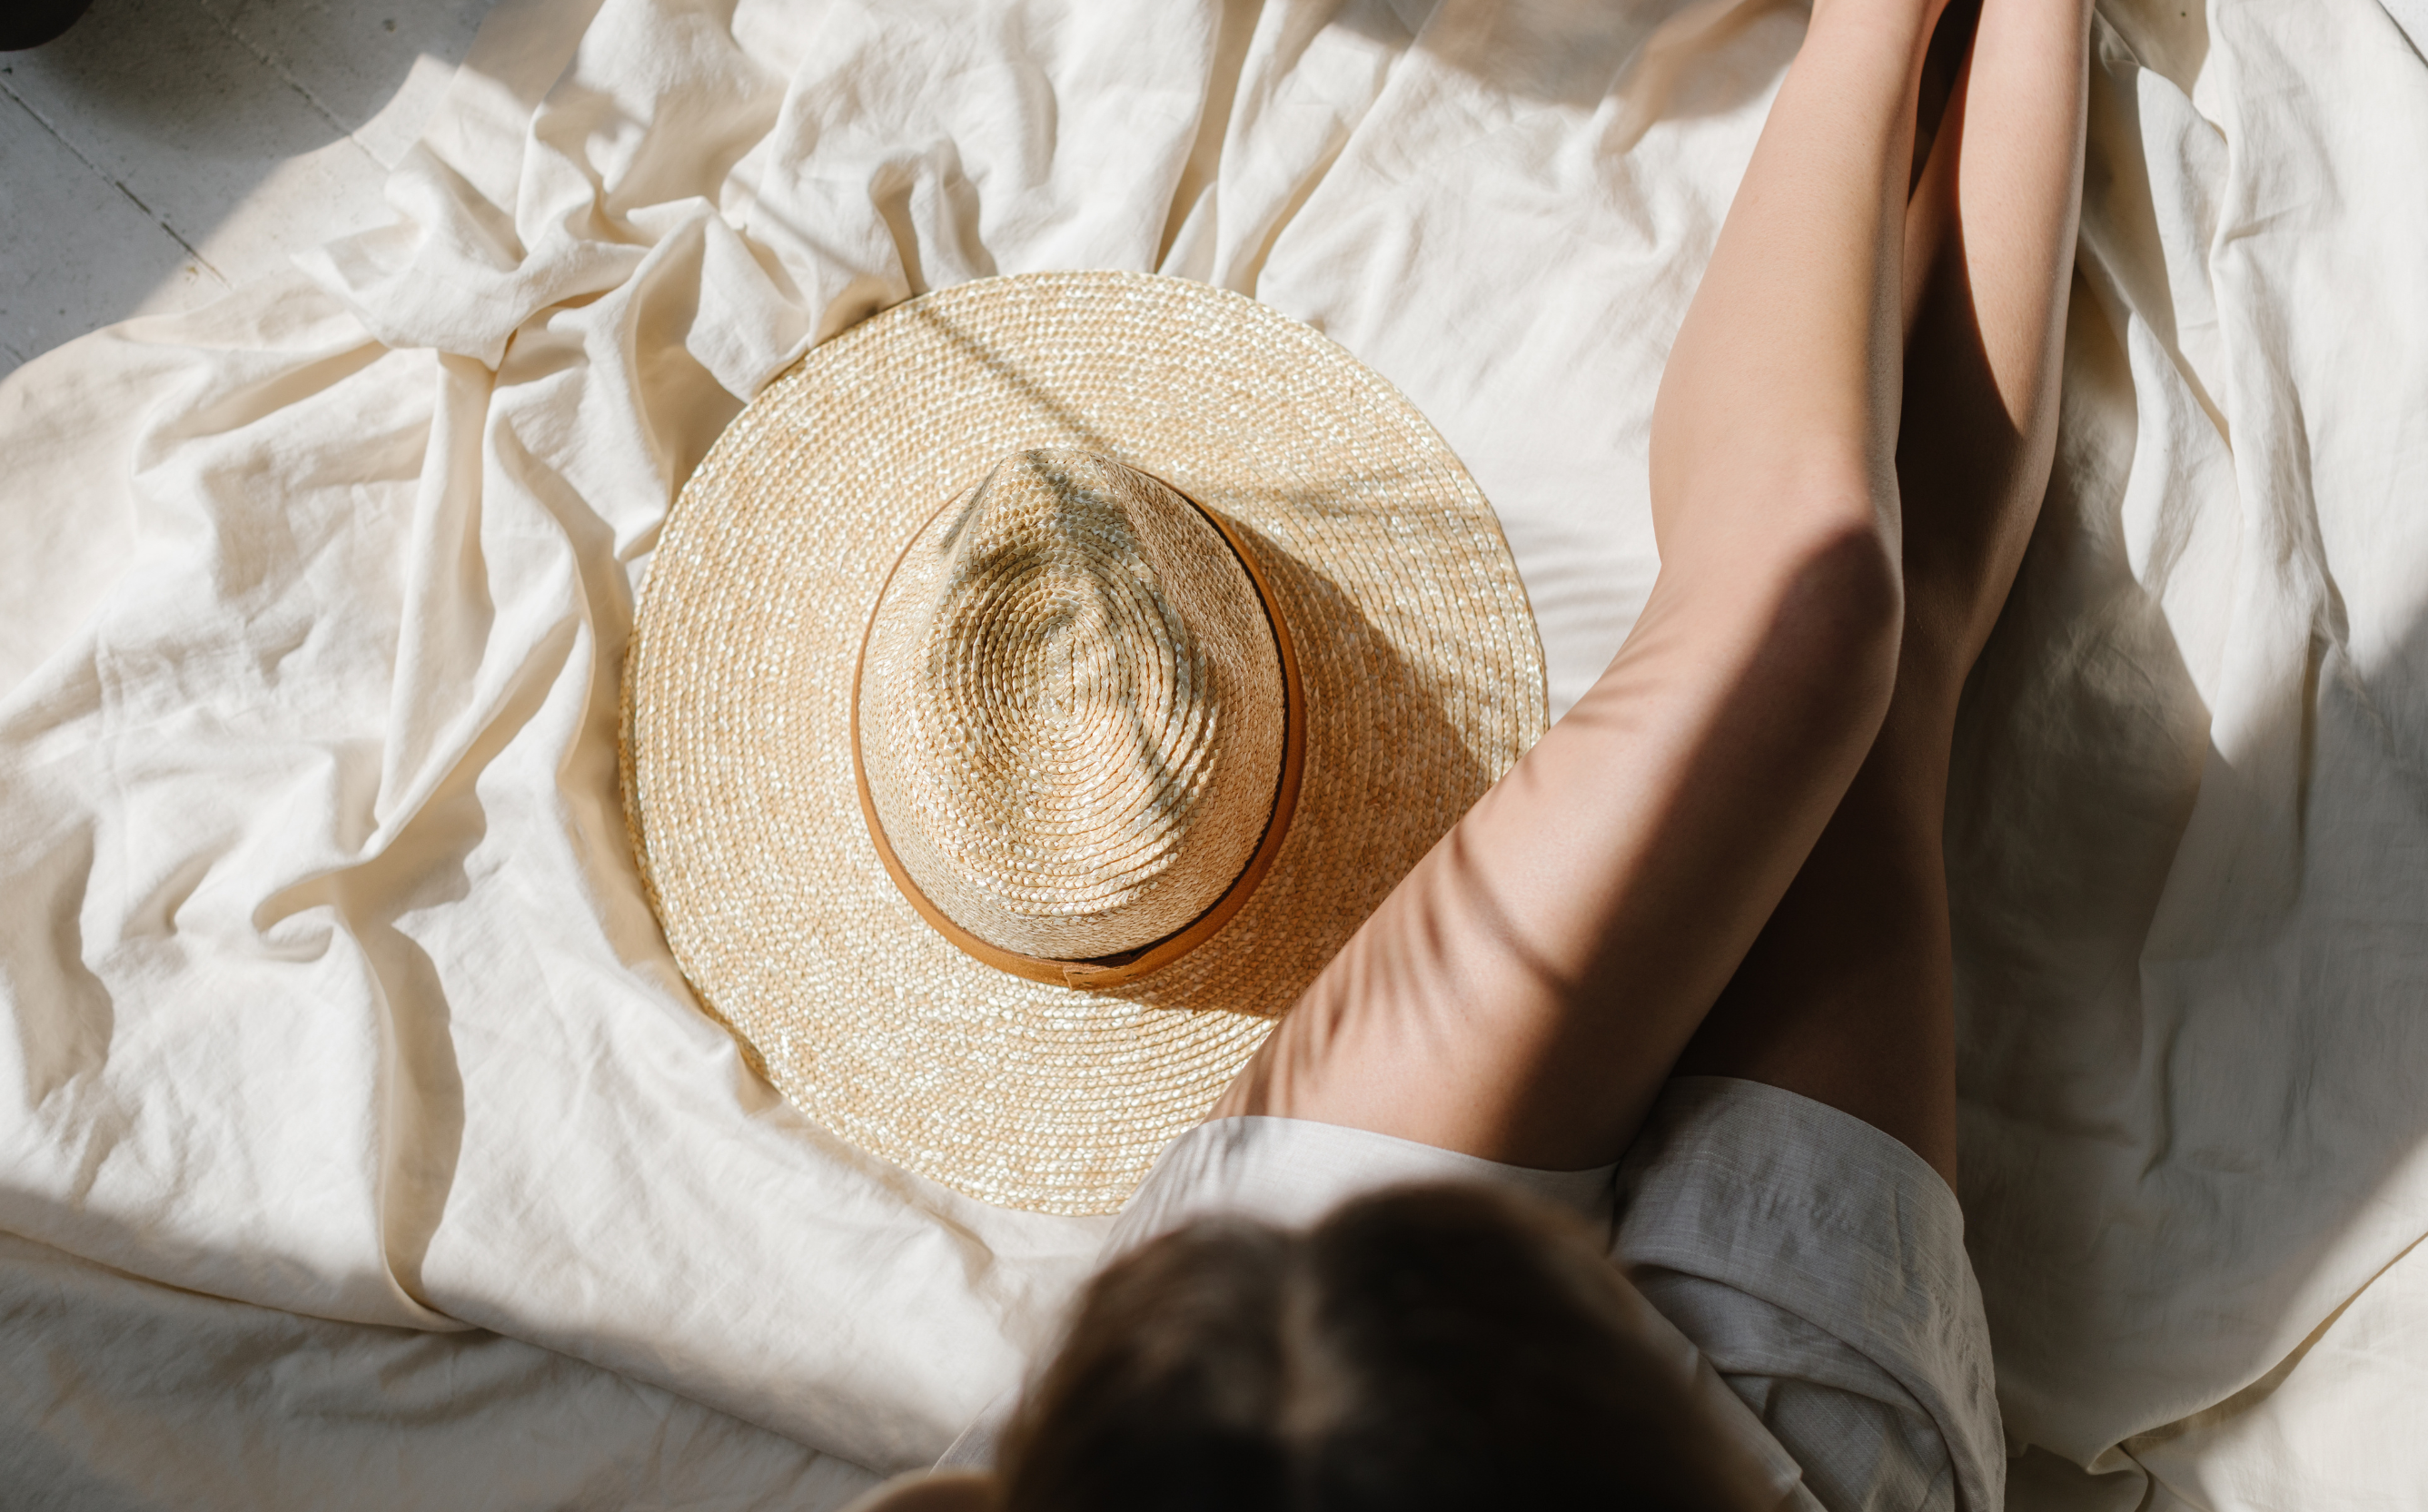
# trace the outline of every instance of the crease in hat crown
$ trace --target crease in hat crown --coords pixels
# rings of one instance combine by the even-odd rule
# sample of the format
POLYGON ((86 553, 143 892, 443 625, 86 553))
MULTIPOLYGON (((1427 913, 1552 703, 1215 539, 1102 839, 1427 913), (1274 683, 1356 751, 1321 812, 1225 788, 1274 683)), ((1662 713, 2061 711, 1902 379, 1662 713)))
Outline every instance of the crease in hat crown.
POLYGON ((989 947, 1039 961, 1085 962, 1140 951, 1177 935, 1221 902, 1257 854, 1281 784, 1288 714, 1284 669, 1267 603, 1223 531, 1169 484, 1111 459, 1078 449, 1028 449, 1002 459, 971 488, 941 508, 903 550, 873 610, 859 672, 856 732, 867 815, 916 897, 989 947))

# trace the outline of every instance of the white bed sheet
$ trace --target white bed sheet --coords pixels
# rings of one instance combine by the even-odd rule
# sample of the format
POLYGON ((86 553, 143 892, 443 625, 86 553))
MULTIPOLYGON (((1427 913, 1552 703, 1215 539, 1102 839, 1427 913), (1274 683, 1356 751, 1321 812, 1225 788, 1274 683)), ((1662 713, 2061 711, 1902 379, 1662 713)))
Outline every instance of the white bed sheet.
MULTIPOLYGON (((1641 475, 1659 366, 1803 17, 1763 0, 1164 4, 506 0, 389 192, 400 221, 189 317, 132 322, 60 349, 0 383, 0 496, 16 546, 0 569, 0 1471, 66 1505, 305 1505, 357 1474, 355 1505, 838 1503, 880 1470, 931 1458, 1047 1334, 1103 1226, 992 1210, 861 1156, 776 1099, 689 999, 639 894, 614 792, 615 686, 634 593, 673 491, 738 405, 814 340, 916 290, 1029 268, 1154 268, 1238 287, 1323 328, 1403 386, 1467 460, 1504 517, 1565 707, 1618 644, 1655 569, 1641 475)), ((2376 0, 2117 0, 2105 6, 2059 473, 2018 595, 1969 701, 1951 831, 1964 1016, 1964 1196, 1996 1341, 2020 1506, 2277 1505, 2321 1463, 2378 1505, 2420 1505, 2428 1447, 2345 1431, 2420 1384, 2428 951, 2428 64, 2376 0)))

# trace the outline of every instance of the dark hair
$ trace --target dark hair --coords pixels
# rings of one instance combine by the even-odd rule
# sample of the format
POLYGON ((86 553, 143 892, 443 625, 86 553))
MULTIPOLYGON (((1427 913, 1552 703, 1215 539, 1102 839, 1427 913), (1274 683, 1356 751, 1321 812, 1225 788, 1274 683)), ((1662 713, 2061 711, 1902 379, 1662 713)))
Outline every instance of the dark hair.
POLYGON ((1575 1220, 1493 1189, 1434 1185, 1353 1200, 1308 1233, 1235 1220, 1204 1221, 1158 1238, 1104 1270, 1086 1291, 1062 1349, 1031 1389, 1004 1440, 1000 1461, 1009 1512, 1183 1512, 1271 1508, 1281 1512, 1392 1512, 1567 1503, 1609 1508, 1714 1508, 1744 1505, 1742 1474, 1726 1445, 1687 1398, 1682 1379, 1642 1343, 1634 1310, 1645 1306, 1575 1220))

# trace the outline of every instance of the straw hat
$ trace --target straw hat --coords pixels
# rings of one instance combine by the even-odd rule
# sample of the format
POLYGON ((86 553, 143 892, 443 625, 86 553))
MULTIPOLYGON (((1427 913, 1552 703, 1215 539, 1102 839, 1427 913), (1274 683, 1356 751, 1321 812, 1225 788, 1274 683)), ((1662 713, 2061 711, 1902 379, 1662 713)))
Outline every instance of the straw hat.
POLYGON ((1198 1119, 1293 1000, 1403 875, 1544 729, 1544 668, 1532 613, 1490 508, 1442 440, 1393 388, 1323 336, 1246 298, 1184 280, 1090 271, 996 278, 913 299, 822 345, 746 407, 690 479, 656 548, 626 666, 622 786, 640 871, 681 969, 768 1079, 815 1120, 876 1154, 994 1204, 1073 1214, 1117 1210, 1168 1141, 1198 1119))

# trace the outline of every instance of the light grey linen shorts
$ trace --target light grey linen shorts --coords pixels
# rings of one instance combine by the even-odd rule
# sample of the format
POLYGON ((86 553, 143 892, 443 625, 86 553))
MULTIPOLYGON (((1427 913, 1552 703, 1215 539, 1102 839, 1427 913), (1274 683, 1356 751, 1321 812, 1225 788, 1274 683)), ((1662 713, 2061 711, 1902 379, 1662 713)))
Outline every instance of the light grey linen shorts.
MULTIPOLYGON (((1512 1188, 1574 1211, 1608 1233, 1613 1259, 1676 1332, 1662 1341, 1711 1407, 1773 1471, 1784 1504, 1829 1510, 1951 1508, 1993 1512, 2003 1505, 2005 1454, 1980 1294, 1962 1245, 1962 1212, 1943 1179, 1902 1143, 1857 1118, 1790 1092, 1733 1078, 1673 1078, 1634 1146, 1616 1167, 1556 1173, 1511 1166, 1365 1130, 1288 1118, 1224 1118, 1201 1125, 1169 1146, 1113 1227, 1106 1260, 1197 1218, 1238 1215, 1292 1227, 1310 1225, 1348 1197, 1408 1183, 1466 1179, 1512 1188)), ((1010 1404, 1007 1399, 972 1427, 939 1464, 985 1465, 1010 1404)))

